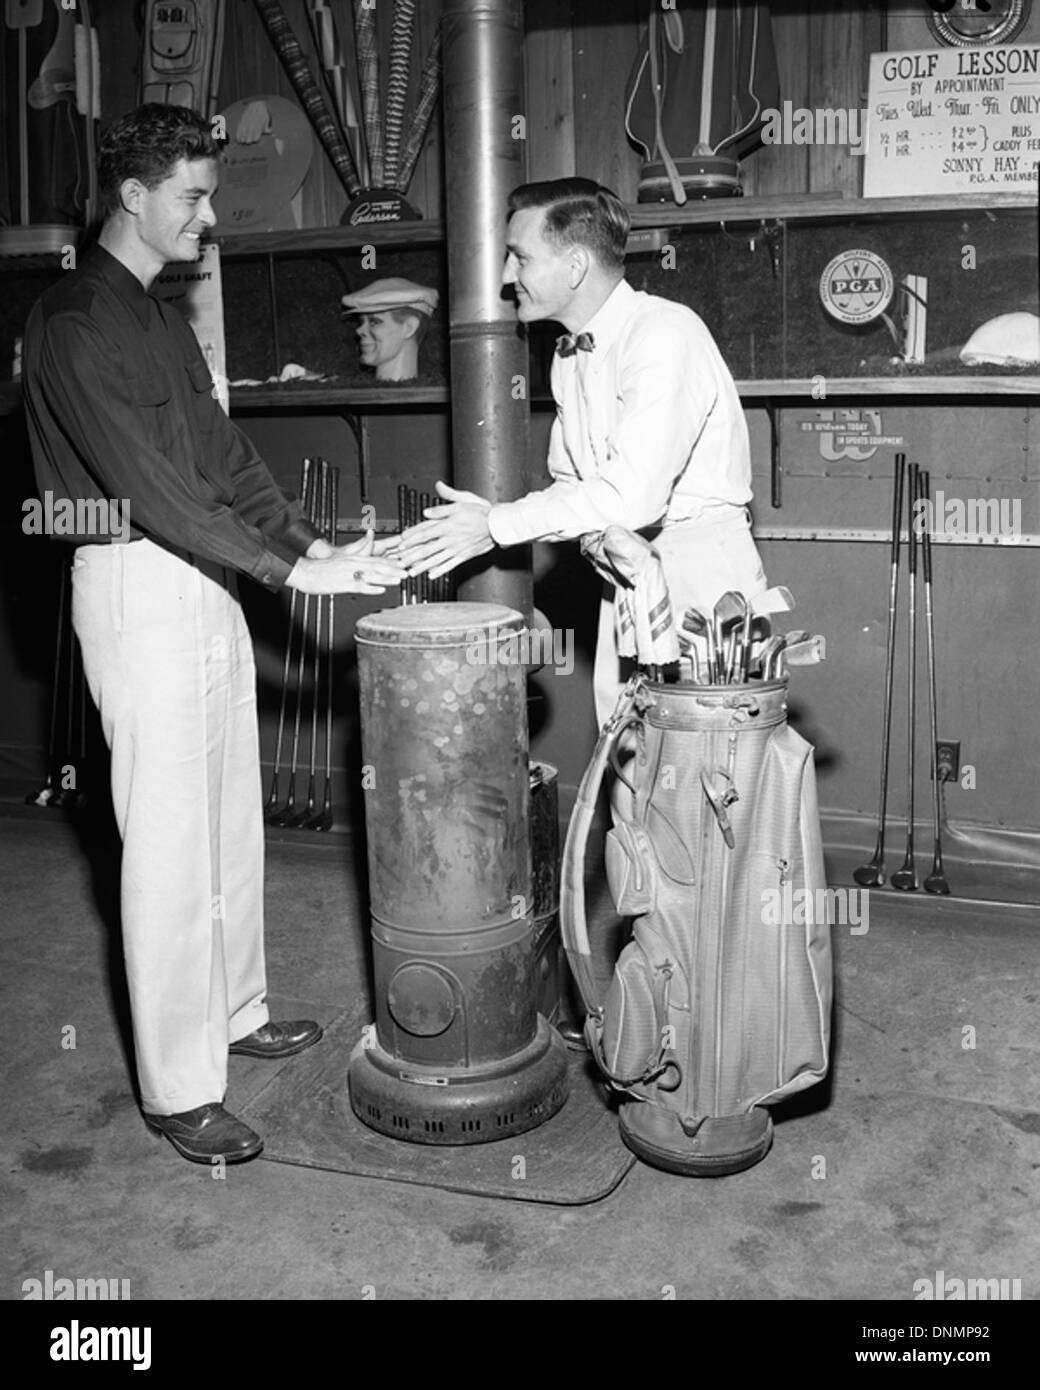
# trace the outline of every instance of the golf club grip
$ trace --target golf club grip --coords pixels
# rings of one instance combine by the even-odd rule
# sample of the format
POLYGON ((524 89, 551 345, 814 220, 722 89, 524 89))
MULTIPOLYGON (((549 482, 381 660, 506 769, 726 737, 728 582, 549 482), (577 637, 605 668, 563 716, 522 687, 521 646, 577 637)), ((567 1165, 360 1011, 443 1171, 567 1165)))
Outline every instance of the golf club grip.
POLYGON ((338 129, 286 16, 277 0, 254 0, 269 36, 277 51, 292 85, 317 132, 322 145, 349 196, 353 198, 360 191, 360 182, 351 152, 339 136, 338 129))
POLYGON ((915 512, 916 508, 919 466, 912 462, 909 466, 909 471, 907 495, 908 505, 908 571, 911 577, 916 574, 917 533, 915 512))
POLYGON ((919 498, 927 505, 922 509, 924 522, 921 534, 922 544, 922 561, 924 578, 926 586, 930 586, 932 582, 931 525, 930 486, 930 474, 925 470, 919 470, 919 498))
POLYGON ((902 512, 906 457, 904 453, 897 453, 895 457, 891 554, 891 564, 898 565, 902 524, 902 512))
POLYGON ((381 104, 378 39, 374 11, 360 0, 354 0, 354 23, 357 66, 366 142, 368 151, 370 182, 373 187, 381 187, 384 179, 384 143, 380 109, 381 104))
POLYGON ((415 0, 395 0, 391 38, 385 119, 385 164, 384 173, 387 184, 391 187, 395 186, 398 173, 404 111, 407 94, 416 5, 415 0))
POLYGON ((440 94, 441 62, 441 33, 438 27, 421 75, 417 102, 413 115, 411 126, 405 142, 396 188, 400 193, 405 193, 409 185, 440 94))

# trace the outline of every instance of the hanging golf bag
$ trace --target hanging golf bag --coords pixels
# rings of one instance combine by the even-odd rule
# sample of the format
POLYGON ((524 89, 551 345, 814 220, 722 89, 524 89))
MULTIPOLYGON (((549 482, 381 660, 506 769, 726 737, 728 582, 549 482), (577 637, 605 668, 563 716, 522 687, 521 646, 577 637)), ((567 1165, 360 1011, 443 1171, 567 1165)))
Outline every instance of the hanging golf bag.
POLYGON ((652 683, 640 672, 629 682, 602 733, 580 788, 564 846, 560 924, 571 967, 587 1011, 586 1036, 596 1064, 623 1098, 619 1122, 624 1143, 648 1163, 681 1174, 716 1175, 739 1171, 764 1158, 772 1139, 772 1121, 766 1106, 822 1080, 827 1070, 832 977, 826 889, 811 746, 787 725, 787 678, 733 686, 652 683), (605 995, 593 971, 584 900, 584 849, 606 767, 613 769, 611 800, 614 825, 606 841, 606 874, 617 912, 635 918, 632 939, 620 954, 605 995))

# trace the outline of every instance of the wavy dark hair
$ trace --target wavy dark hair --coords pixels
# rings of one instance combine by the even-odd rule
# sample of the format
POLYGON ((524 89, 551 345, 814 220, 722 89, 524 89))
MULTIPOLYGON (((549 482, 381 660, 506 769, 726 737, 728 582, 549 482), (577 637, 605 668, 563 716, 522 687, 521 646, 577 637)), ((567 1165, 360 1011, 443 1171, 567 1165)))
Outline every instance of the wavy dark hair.
POLYGON ((149 102, 118 118, 103 132, 98 151, 98 191, 104 214, 110 214, 120 207, 119 188, 126 179, 136 178, 148 189, 154 189, 167 178, 180 160, 218 159, 224 146, 214 135, 210 122, 190 108, 149 102))
POLYGON ((602 266, 613 270, 623 266, 630 219, 627 208, 611 190, 588 179, 575 177, 522 184, 512 191, 507 202, 508 216, 518 211, 535 208, 547 209, 542 231, 545 238, 558 248, 578 244, 590 250, 602 266))

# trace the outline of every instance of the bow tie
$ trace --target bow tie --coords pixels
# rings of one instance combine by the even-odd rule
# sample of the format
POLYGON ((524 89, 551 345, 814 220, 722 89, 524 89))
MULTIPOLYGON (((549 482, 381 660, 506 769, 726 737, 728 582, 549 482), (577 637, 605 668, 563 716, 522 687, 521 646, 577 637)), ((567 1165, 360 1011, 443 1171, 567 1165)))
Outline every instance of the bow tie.
POLYGON ((594 346, 594 336, 590 333, 584 332, 576 335, 564 334, 556 339, 556 350, 559 355, 564 357, 574 355, 577 350, 592 352, 594 346))

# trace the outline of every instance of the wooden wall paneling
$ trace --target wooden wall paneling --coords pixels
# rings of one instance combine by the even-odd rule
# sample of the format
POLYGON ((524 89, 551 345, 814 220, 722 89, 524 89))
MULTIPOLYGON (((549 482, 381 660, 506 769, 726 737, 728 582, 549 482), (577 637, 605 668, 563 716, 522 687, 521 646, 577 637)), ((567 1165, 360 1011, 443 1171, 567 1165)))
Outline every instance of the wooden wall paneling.
POLYGON ((532 182, 576 175, 573 0, 530 0, 525 7, 525 100, 527 127, 527 179, 532 182))
MULTIPOLYGON (((800 194, 810 191, 808 147, 788 144, 770 144, 760 148, 742 164, 745 196, 766 196, 800 194)), ((806 105, 809 89, 809 19, 805 12, 773 4, 771 8, 773 34, 780 80, 780 103, 790 100, 795 107, 806 105)))
POLYGON ((120 0, 94 0, 91 10, 91 16, 98 32, 101 98, 101 128, 139 104, 142 36, 140 21, 128 14, 128 7, 120 0))
POLYGON ((636 202, 641 159, 629 144, 624 129, 625 88, 637 51, 640 33, 647 11, 645 0, 613 0, 605 6, 600 0, 573 0, 573 20, 575 139, 576 173, 593 178, 612 189, 624 202, 636 202))
MULTIPOLYGON (((810 110, 865 111, 868 72, 867 19, 863 10, 843 7, 838 10, 812 10, 808 20, 809 73, 808 99, 805 104, 810 110)), ((823 132, 816 128, 816 142, 808 146, 809 191, 815 193, 839 193, 849 197, 861 195, 863 156, 854 154, 850 144, 821 143, 823 132)), ((861 116, 861 132, 865 122, 861 116)))

